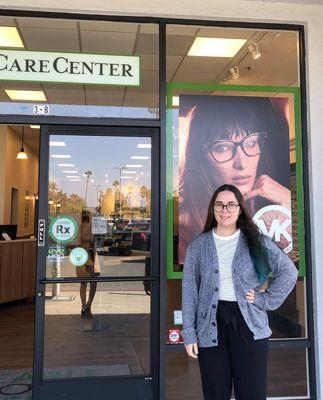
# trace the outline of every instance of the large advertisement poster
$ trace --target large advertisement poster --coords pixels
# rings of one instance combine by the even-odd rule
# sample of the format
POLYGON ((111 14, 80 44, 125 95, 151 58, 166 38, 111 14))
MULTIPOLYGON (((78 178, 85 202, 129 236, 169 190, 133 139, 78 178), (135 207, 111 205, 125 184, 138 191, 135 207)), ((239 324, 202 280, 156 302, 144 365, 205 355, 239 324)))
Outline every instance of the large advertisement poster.
POLYGON ((179 214, 178 249, 178 263, 183 264, 188 244, 203 230, 209 201, 216 188, 224 183, 236 185, 242 193, 254 221, 265 235, 269 236, 288 254, 292 249, 291 217, 289 115, 289 97, 218 96, 206 95, 181 95, 179 99, 179 162, 178 189, 179 200, 178 209, 179 214))

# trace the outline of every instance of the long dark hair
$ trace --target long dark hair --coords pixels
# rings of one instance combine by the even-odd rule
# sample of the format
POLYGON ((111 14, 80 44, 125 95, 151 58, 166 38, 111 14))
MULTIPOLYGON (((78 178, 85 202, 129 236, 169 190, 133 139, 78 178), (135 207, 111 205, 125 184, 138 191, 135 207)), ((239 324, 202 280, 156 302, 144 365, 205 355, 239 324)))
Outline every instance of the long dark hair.
POLYGON ((209 203, 206 221, 202 233, 206 233, 217 226, 217 222, 214 213, 214 204, 219 193, 223 191, 230 191, 235 195, 236 199, 240 206, 240 213, 236 225, 240 229, 244 235, 248 245, 249 251, 260 281, 262 284, 267 278, 270 271, 264 246, 263 245, 263 236, 249 214, 242 195, 239 189, 233 185, 225 184, 215 190, 209 203))

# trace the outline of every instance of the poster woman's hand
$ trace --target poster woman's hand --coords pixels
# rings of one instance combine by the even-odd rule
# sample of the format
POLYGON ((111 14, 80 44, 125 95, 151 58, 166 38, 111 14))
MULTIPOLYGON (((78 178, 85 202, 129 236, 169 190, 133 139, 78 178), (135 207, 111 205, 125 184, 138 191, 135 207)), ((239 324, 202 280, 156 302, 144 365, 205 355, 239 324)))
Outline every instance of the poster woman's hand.
POLYGON ((190 357, 197 359, 198 357, 198 347, 197 343, 193 343, 195 344, 190 344, 185 346, 187 353, 190 357))
POLYGON ((247 200, 254 198, 258 196, 262 197, 275 204, 281 205, 289 209, 290 207, 290 201, 291 197, 290 190, 286 188, 277 182, 267 175, 261 175, 255 182, 253 189, 249 192, 244 195, 244 199, 247 200))

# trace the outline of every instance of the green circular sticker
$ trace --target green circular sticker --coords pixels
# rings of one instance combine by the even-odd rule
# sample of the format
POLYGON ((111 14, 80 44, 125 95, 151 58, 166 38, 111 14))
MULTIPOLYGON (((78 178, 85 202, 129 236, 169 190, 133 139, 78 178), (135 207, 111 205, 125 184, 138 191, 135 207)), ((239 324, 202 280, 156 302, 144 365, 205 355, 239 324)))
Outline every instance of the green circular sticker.
POLYGON ((52 239, 56 242, 61 244, 68 243, 72 241, 77 235, 78 231, 78 226, 74 218, 69 216, 61 215, 51 221, 49 229, 49 233, 52 239))
POLYGON ((86 262, 88 259, 88 253, 85 249, 81 247, 76 247, 78 248, 75 248, 70 252, 69 257, 71 263, 76 266, 83 266, 86 262))

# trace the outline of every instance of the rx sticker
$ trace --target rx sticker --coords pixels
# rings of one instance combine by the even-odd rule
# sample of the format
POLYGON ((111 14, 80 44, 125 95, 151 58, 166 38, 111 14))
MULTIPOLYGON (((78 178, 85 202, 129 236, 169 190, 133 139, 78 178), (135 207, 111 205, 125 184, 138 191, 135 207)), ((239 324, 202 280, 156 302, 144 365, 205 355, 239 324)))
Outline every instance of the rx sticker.
POLYGON ((49 232, 51 237, 55 242, 60 243, 68 243, 72 241, 77 235, 78 231, 78 226, 76 222, 72 217, 66 216, 60 216, 54 219, 53 219, 50 225, 49 232))

